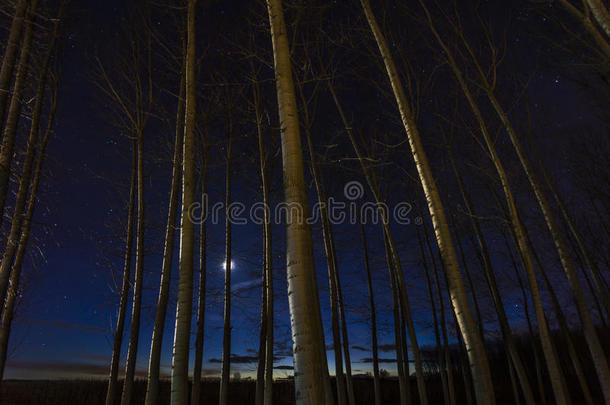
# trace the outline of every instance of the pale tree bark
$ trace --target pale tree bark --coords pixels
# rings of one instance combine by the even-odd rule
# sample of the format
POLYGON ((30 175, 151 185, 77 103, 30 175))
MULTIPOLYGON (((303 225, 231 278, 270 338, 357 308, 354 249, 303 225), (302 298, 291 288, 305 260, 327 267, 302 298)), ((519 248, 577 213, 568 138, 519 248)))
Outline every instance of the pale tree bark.
MULTIPOLYGON (((524 229, 519 218, 516 205, 504 167, 496 151, 494 143, 489 133, 481 112, 466 82, 462 72, 459 68, 450 50, 441 37, 436 29, 429 12, 423 1, 419 3, 425 11, 429 26, 434 36, 442 49, 447 60, 468 102, 475 117, 492 161, 499 177, 506 200, 510 220, 517 239, 519 248, 530 287, 537 319, 540 337, 556 399, 559 405, 570 403, 570 398, 554 344, 551 339, 545 316, 537 280, 531 258, 531 253, 525 239, 524 229)), ((474 384, 477 384, 475 379, 474 384)))
MULTIPOLYGON (((406 327, 411 345, 415 366, 417 384, 420 401, 424 404, 428 403, 420 351, 409 303, 404 276, 397 248, 390 229, 387 214, 381 210, 383 217, 381 222, 388 245, 393 265, 389 268, 395 273, 399 297, 400 307, 406 323, 406 327)), ((367 182, 372 192, 377 205, 381 207, 382 200, 373 177, 366 167, 362 153, 361 153, 351 127, 340 104, 331 82, 329 82, 328 86, 351 143, 361 166, 367 182)))
POLYGON ((207 209, 206 203, 207 199, 207 170, 208 160, 207 147, 203 139, 202 151, 201 190, 202 215, 199 226, 199 275, 197 316, 195 342, 195 351, 192 388, 191 393, 191 404, 199 404, 201 395, 201 379, 203 358, 205 317, 205 310, 207 270, 206 262, 207 256, 207 243, 206 214, 203 210, 207 209))
POLYGON ((185 89, 185 73, 182 69, 177 109, 173 160, 172 165, 172 177, 170 185, 170 191, 163 257, 162 262, 160 284, 150 349, 145 405, 155 405, 159 403, 159 383, 161 350, 166 318, 170 287, 171 273, 175 240, 177 211, 180 195, 180 183, 182 152, 184 131, 185 89))
MULTIPOLYGON (((495 404, 495 397, 487 356, 483 341, 477 329, 473 314, 469 303, 455 250, 441 200, 434 180, 433 175, 416 126, 394 62, 387 44, 371 8, 368 0, 361 0, 365 15, 380 51, 397 104, 406 133, 425 196, 434 227, 436 238, 445 270, 447 274, 449 293, 466 347, 472 372, 477 400, 482 403, 495 404)), ((423 401, 427 403, 424 396, 423 401)))
POLYGON ((38 154, 31 178, 22 177, 21 182, 27 182, 30 186, 29 196, 24 212, 19 244, 11 272, 8 292, 4 304, 0 326, 0 381, 2 381, 6 362, 11 326, 17 302, 20 295, 19 286, 21 273, 26 252, 32 223, 32 219, 36 205, 38 187, 43 164, 45 157, 47 143, 52 130, 55 115, 56 101, 56 93, 57 89, 54 89, 49 114, 47 125, 44 136, 39 144, 38 154))
POLYGON ((262 119, 259 81, 254 80, 253 87, 253 101, 257 131, 261 184, 264 210, 263 219, 263 272, 261 318, 261 337, 259 347, 259 356, 255 397, 256 405, 271 405, 273 390, 273 336, 273 293, 273 277, 272 270, 273 266, 272 257, 272 251, 271 218, 269 198, 269 183, 267 165, 267 153, 265 152, 262 119))
POLYGON ((113 349, 111 361, 109 381, 106 396, 105 404, 110 405, 114 404, 118 386, 118 373, 121 356, 121 351, 127 304, 130 286, 132 255, 134 219, 136 191, 137 163, 137 151, 136 142, 132 140, 132 163, 130 189, 126 230, 126 245, 124 259, 124 264, 120 297, 119 310, 117 317, 117 322, 113 342, 113 349))
POLYGON ((452 149, 449 147, 448 152, 453 171, 456 177, 462 198, 473 229, 475 233, 483 264, 487 284, 489 289, 500 326, 503 341, 512 366, 511 370, 515 371, 527 405, 534 405, 535 401, 531 387, 523 361, 517 349, 508 320, 495 275, 486 241, 483 235, 478 218, 475 213, 470 195, 455 161, 452 149))
POLYGON ((171 405, 188 405, 188 368, 190 335, 192 312, 193 282, 194 252, 194 221, 191 215, 191 210, 195 201, 195 181, 194 177, 196 97, 195 69, 196 59, 196 35, 195 28, 196 0, 188 0, 187 15, 187 43, 185 76, 186 96, 184 135, 182 161, 182 197, 179 262, 178 293, 173 350, 171 384, 171 405))
MULTIPOLYGON (((30 54, 34 33, 34 28, 38 4, 38 0, 32 0, 26 15, 26 17, 23 40, 13 87, 13 93, 10 102, 0 146, 0 225, 2 224, 4 211, 9 185, 9 181, 14 148, 15 139, 17 135, 17 130, 21 114, 23 91, 28 78, 29 70, 31 66, 30 54)), ((8 270, 2 269, 0 272, 0 299, 4 300, 8 281, 8 270)))
POLYGON ((281 133, 285 197, 285 203, 296 208, 289 213, 287 218, 286 239, 288 292, 293 344, 295 379, 296 405, 329 405, 333 402, 326 358, 314 265, 311 230, 305 220, 308 212, 298 114, 286 27, 281 0, 266 0, 270 22, 281 133))
MULTIPOLYGON (((468 358, 465 352, 464 347, 464 343, 459 329, 459 325, 455 321, 455 330, 458 342, 459 354, 460 357, 459 362, 463 381, 464 385, 464 389, 467 405, 474 405, 474 399, 472 394, 473 390, 473 382, 470 373, 468 365, 468 358)), ((455 314, 454 317, 455 320, 455 314)))
POLYGON ((231 164, 232 130, 233 121, 231 107, 229 105, 229 118, 227 138, 226 161, 225 194, 225 255, 224 270, 225 274, 224 281, 224 314, 223 335, 222 358, 219 398, 219 405, 227 405, 228 399, 230 376, 231 335, 231 286, 232 256, 231 246, 232 242, 230 210, 231 198, 231 164))
POLYGON ((143 284, 144 236, 144 189, 143 166, 143 134, 141 130, 137 135, 136 139, 137 159, 137 193, 136 240, 135 267, 132 309, 129 342, 127 356, 125 376, 121 400, 121 405, 130 405, 133 401, 133 388, 139 338, 142 294, 143 284))
POLYGON ((28 3, 28 0, 18 0, 15 5, 15 9, 9 32, 5 50, 0 68, 0 129, 3 127, 6 107, 9 99, 11 79, 13 75, 14 66, 17 58, 17 53, 19 49, 24 19, 28 3))
POLYGON ((610 37, 610 13, 604 4, 602 0, 585 0, 595 20, 604 31, 607 37, 610 37))
POLYGON ((485 342, 485 337, 484 326, 479 303, 478 295, 476 291, 466 256, 464 250, 460 233, 458 227, 456 219, 454 214, 450 212, 449 215, 449 223, 455 237, 455 242, 457 246, 465 275, 472 298, 477 323, 481 336, 485 342))
POLYGON ((340 324, 339 317, 337 261, 331 227, 328 218, 327 204, 328 200, 321 180, 313 143, 311 137, 310 131, 311 125, 305 96, 301 84, 298 82, 298 92, 303 106, 302 110, 303 112, 304 130, 309 152, 312 175, 317 194, 322 228, 322 232, 328 271, 330 304, 331 318, 331 327, 333 338, 333 351, 335 359, 335 369, 337 397, 337 401, 338 405, 347 405, 345 373, 343 371, 343 363, 340 324))
POLYGON ((377 329, 376 314, 374 294, 371 271, 370 267, 367 241, 365 229, 362 218, 359 218, 363 252, 364 256, 365 267, 367 278, 367 283, 369 298, 371 325, 372 353, 373 367, 374 399, 375 397, 374 405, 381 405, 382 403, 379 368, 378 344, 377 329))

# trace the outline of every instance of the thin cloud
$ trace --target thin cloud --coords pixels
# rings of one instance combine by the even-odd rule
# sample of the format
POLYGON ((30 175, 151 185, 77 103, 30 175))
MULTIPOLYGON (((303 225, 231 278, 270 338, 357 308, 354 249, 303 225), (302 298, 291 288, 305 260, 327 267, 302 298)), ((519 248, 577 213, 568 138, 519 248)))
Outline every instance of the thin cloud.
MULTIPOLYGON (((396 359, 386 358, 380 358, 378 359, 379 363, 395 363, 396 361, 396 359)), ((370 358, 364 358, 360 360, 360 363, 372 363, 374 359, 370 358)))
MULTIPOLYGON (((257 363, 258 361, 258 356, 254 356, 240 355, 232 354, 230 357, 230 362, 236 364, 246 364, 257 363)), ((211 363, 222 363, 222 359, 216 358, 212 358, 208 360, 211 363)), ((274 361, 278 361, 283 359, 280 357, 274 357, 274 361)))
POLYGON ((69 322, 61 320, 44 320, 27 318, 23 318, 19 322, 35 326, 44 326, 56 328, 61 329, 67 329, 81 331, 85 332, 105 334, 106 330, 105 329, 89 325, 69 322))

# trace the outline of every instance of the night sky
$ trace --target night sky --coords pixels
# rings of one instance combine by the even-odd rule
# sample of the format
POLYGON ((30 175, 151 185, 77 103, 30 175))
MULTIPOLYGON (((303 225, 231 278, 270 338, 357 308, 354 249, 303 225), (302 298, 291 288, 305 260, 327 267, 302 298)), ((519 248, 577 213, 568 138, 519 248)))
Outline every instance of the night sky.
MULTIPOLYGON (((74 1, 65 30, 64 56, 55 131, 48 149, 48 161, 35 220, 35 249, 27 262, 25 280, 27 287, 14 321, 5 379, 105 378, 108 374, 118 300, 112 273, 119 279, 122 268, 121 241, 129 167, 128 145, 108 119, 97 89, 91 82, 92 55, 108 38, 112 39, 123 22, 128 2, 117 0, 74 1), (100 246, 115 246, 110 251, 100 246)), ((551 23, 542 16, 524 11, 515 14, 514 28, 509 35, 511 61, 518 60, 519 69, 531 71, 527 97, 536 117, 533 129, 558 134, 559 141, 553 145, 546 136, 539 146, 545 150, 566 148, 574 128, 595 128, 601 125, 598 114, 585 102, 580 88, 544 62, 545 52, 527 28, 551 23)), ((233 254, 232 372, 247 376, 256 370, 260 308, 261 231, 258 225, 234 225, 233 254)), ((343 224, 335 228, 341 278, 347 311, 354 374, 371 371, 370 335, 367 291, 360 237, 357 226, 343 224)), ((161 263, 161 239, 167 207, 171 153, 167 147, 163 161, 147 167, 147 223, 153 234, 146 247, 143 312, 137 368, 139 377, 146 373, 161 263)), ((224 221, 209 227, 208 288, 204 350, 204 375, 218 375, 222 343, 222 302, 224 221)), ((420 346, 434 345, 434 336, 428 298, 412 226, 421 219, 414 208, 411 229, 393 228, 403 251, 403 260, 420 346)), ((382 369, 395 371, 391 303, 387 271, 379 227, 368 225, 366 229, 370 244, 380 332, 382 369)), ((277 224, 274 228, 275 321, 276 376, 290 375, 292 361, 283 249, 283 227, 277 224)), ((506 286, 505 305, 517 332, 525 329, 520 292, 510 287, 509 261, 500 238, 490 240, 500 283, 506 286)), ((316 260, 327 346, 332 346, 329 317, 328 280, 320 227, 318 223, 313 228, 316 260)), ((246 164, 251 158, 246 147, 236 146, 234 200, 246 200, 257 187, 257 175, 246 164)), ((168 376, 171 365, 177 272, 177 263, 175 259, 172 290, 165 331, 161 371, 168 376)), ((344 182, 363 179, 356 174, 328 180, 340 196, 344 182)), ((210 184, 210 201, 222 200, 224 179, 210 184)), ((274 201, 281 197, 281 179, 274 175, 272 191, 274 201)), ((497 332, 495 316, 487 315, 490 336, 497 332)), ((233 12, 229 1, 226 6, 213 7, 211 11, 225 14, 233 12)), ((390 196, 391 201, 418 199, 396 193, 390 196)), ((221 177, 224 169, 217 164, 210 172, 221 177)), ((526 218, 537 215, 533 206, 522 214, 526 218)), ((492 302, 485 290, 481 295, 484 304, 492 302)), ((482 287, 483 273, 477 268, 477 281, 482 287)), ((334 369, 332 352, 328 352, 329 367, 334 369)), ((559 170, 555 160, 550 158, 551 170, 559 170)), ((269 147, 278 148, 278 133, 269 147)), ((310 183, 310 202, 315 198, 315 191, 310 183)), ((560 180, 560 186, 569 191, 571 187, 560 180)), ((169 129, 164 136, 171 142, 172 133, 169 129)), ((562 300, 569 301, 559 287, 562 300)), ((123 358, 128 341, 124 338, 123 358)))

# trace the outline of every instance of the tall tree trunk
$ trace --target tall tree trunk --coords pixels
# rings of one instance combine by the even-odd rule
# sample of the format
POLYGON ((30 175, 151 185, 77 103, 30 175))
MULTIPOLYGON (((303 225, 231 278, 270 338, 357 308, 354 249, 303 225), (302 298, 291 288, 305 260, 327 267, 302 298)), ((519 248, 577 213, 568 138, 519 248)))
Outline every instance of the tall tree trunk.
POLYGON ((265 372, 266 350, 267 324, 266 312, 267 302, 267 284, 266 259, 266 254, 265 250, 266 246, 266 238, 265 229, 263 229, 263 254, 261 290, 261 325, 259 335, 259 347, 257 355, 257 368, 255 392, 255 405, 263 405, 264 401, 265 372))
POLYGON ((483 322, 477 294, 472 278, 469 265, 467 261, 459 231, 457 221, 454 214, 450 212, 449 217, 450 225, 453 229, 453 231, 463 267, 464 272, 472 297, 478 328, 483 339, 485 342, 484 326, 483 322))
POLYGON ((595 20, 604 31, 606 36, 610 37, 610 13, 602 1, 603 0, 585 0, 595 20))
POLYGON ((5 50, 0 68, 0 130, 2 129, 4 122, 6 107, 9 99, 11 79, 13 75, 14 66, 17 58, 17 53, 19 49, 23 24, 28 2, 27 0, 18 0, 15 5, 15 10, 9 32, 5 50))
MULTIPOLYGON (((573 238, 582 257, 593 278, 596 292, 600 296, 606 312, 606 316, 610 319, 610 294, 604 280, 599 268, 591 256, 589 251, 585 245, 571 215, 553 181, 547 170, 539 152, 533 140, 530 137, 530 144, 545 180, 552 194, 573 238)), ((602 313, 600 315, 604 320, 604 314, 602 313)))
MULTIPOLYGON (((339 273, 337 265, 335 265, 336 273, 336 283, 338 295, 339 312, 340 316, 343 345, 345 368, 346 386, 349 405, 356 405, 356 401, 355 397, 351 366, 351 359, 349 347, 349 340, 346 316, 339 273)), ((333 251, 336 251, 334 245, 334 240, 331 233, 331 242, 333 247, 333 251)))
POLYGON ((225 191, 225 257, 224 268, 225 272, 224 283, 224 313, 223 336, 222 359, 219 400, 219 405, 226 405, 228 402, 228 398, 230 378, 231 333, 231 286, 232 256, 231 248, 232 242, 230 210, 231 198, 231 157, 233 122, 231 110, 228 126, 226 164, 225 191))
MULTIPOLYGON (((207 254, 206 250, 207 238, 207 234, 205 218, 205 213, 202 211, 202 218, 199 225, 200 229, 199 242, 199 273, 198 296, 195 348, 193 379, 191 394, 191 405, 198 405, 200 401, 202 364, 203 359, 205 316, 205 311, 207 268, 206 264, 207 254)), ((208 161, 207 148, 203 139, 202 152, 201 185, 201 196, 202 210, 206 210, 207 192, 207 169, 208 161)))
POLYGON ((403 345, 403 336, 406 331, 402 328, 400 299, 393 261, 388 241, 384 232, 384 241, 386 260, 390 277, 392 295, 393 309, 394 331, 397 368, 398 380, 399 384, 400 402, 401 405, 410 405, 412 401, 409 384, 406 374, 409 370, 405 370, 403 357, 405 351, 403 345))
MULTIPOLYGON (((26 15, 24 35, 13 88, 13 93, 11 99, 0 146, 0 225, 2 224, 4 211, 9 185, 9 181, 13 156, 14 145, 21 113, 23 92, 31 65, 30 56, 30 51, 34 34, 34 28, 38 4, 38 0, 32 0, 26 15)), ((3 269, 0 272, 0 303, 4 300, 9 276, 8 272, 3 269)))
MULTIPOLYGON (((452 365, 449 349, 448 338, 448 334, 446 326, 445 311, 444 301, 436 262, 428 234, 427 228, 423 224, 423 231, 425 244, 432 263, 432 268, 434 272, 434 280, 439 298, 439 309, 442 340, 443 340, 443 362, 446 372, 447 385, 449 404, 455 404, 455 388, 453 376, 452 365)), ((459 241, 456 237, 456 240, 459 244, 459 241)), ((422 215, 421 210, 419 215, 422 215)))
POLYGON ((464 385, 464 389, 466 400, 467 405, 473 405, 474 401, 472 393, 473 389, 473 383, 472 379, 470 375, 470 370, 467 366, 468 357, 465 352, 464 347, 465 347, 457 322, 455 324, 457 340, 458 340, 458 346, 460 361, 459 360, 464 385))
POLYGON ((402 366, 404 371, 403 374, 406 397, 407 403, 410 404, 413 402, 413 396, 410 381, 410 371, 409 354, 409 350, 407 338, 407 333, 405 333, 407 326, 407 321, 404 312, 400 310, 399 314, 400 318, 400 326, 401 334, 400 332, 401 345, 399 346, 402 350, 402 366))
POLYGON ((535 401, 532 389, 521 357, 517 349, 506 313, 494 272, 488 247, 481 228, 478 218, 475 213, 470 195, 455 161, 451 147, 449 147, 448 151, 451 164, 454 171, 466 210, 477 239, 487 283, 489 289, 500 326, 503 341, 524 395, 526 405, 534 405, 535 401))
POLYGON ((311 230, 305 219, 308 211, 307 197, 304 178, 303 158, 296 100, 287 34, 281 0, 266 0, 270 22, 281 133, 285 197, 285 203, 290 206, 296 205, 299 212, 290 212, 287 219, 286 238, 288 293, 292 332, 295 378, 295 393, 297 405, 329 405, 333 403, 326 359, 325 348, 314 265, 311 230))
POLYGON ((137 148, 135 139, 132 143, 132 161, 131 178, 127 220, 126 243, 123 274, 118 316, 113 343, 113 348, 108 386, 105 403, 107 405, 114 405, 115 399, 118 386, 118 371, 120 363, 124 327, 129 291, 130 287, 132 255, 133 236, 137 175, 137 148))
POLYGON ((273 367, 273 281, 271 270, 272 266, 271 235, 271 224, 269 206, 269 193, 267 173, 267 153, 265 152, 262 121, 262 112, 260 106, 260 90, 259 83, 256 79, 253 84, 253 100, 257 131, 261 185, 264 211, 263 224, 263 256, 262 277, 261 324, 257 371, 255 405, 271 405, 272 401, 273 367))
POLYGON ((126 368, 121 401, 121 405, 131 405, 133 401, 133 386, 134 382, 139 338, 142 296, 143 282, 144 240, 144 194, 143 163, 143 134, 140 129, 136 139, 137 151, 137 215, 136 220, 137 224, 136 239, 135 271, 133 293, 133 297, 129 343, 127 354, 126 368))
POLYGON ((171 405, 188 405, 188 374, 190 331, 192 312, 194 252, 194 222, 190 215, 190 210, 195 200, 195 181, 194 176, 196 96, 195 69, 196 60, 195 29, 196 0, 188 0, 187 17, 187 26, 186 79, 186 94, 185 119, 182 164, 182 198, 179 259, 178 294, 172 364, 171 387, 171 405))
POLYGON ((573 263, 568 251, 562 232, 559 228, 534 171, 521 146, 516 133, 506 114, 499 104, 493 93, 489 90, 488 95, 508 133, 537 199, 561 261, 563 269, 573 294, 577 309, 583 326, 583 330, 602 390, 606 402, 610 403, 610 371, 605 352, 602 346, 588 308, 584 294, 578 276, 575 271, 573 263))
POLYGON ((441 341, 437 314, 438 312, 436 306, 434 294, 432 288, 432 283, 424 249, 420 233, 418 228, 416 228, 416 233, 423 267, 426 280, 426 284, 430 301, 433 319, 432 319, 434 330, 436 349, 437 350, 440 375, 443 392, 443 399, 445 404, 455 403, 450 400, 449 391, 447 380, 445 356, 444 355, 444 350, 441 346, 441 341))
POLYGON ((320 208, 320 212, 324 245, 328 271, 331 321, 333 340, 333 351, 335 359, 335 367, 337 398, 338 405, 347 405, 345 375, 343 371, 343 364, 340 323, 339 316, 338 275, 337 262, 332 233, 331 225, 328 219, 327 202, 327 197, 321 180, 310 132, 311 123, 309 119, 308 110, 304 93, 301 85, 298 83, 298 90, 303 106, 303 112, 304 130, 309 152, 312 174, 318 197, 318 204, 320 208))
MULTIPOLYGON (((388 245, 393 263, 392 269, 394 270, 399 291, 399 299, 402 313, 405 318, 414 359, 417 383, 420 400, 423 404, 427 404, 427 396, 420 351, 415 331, 406 288, 406 284, 397 248, 392 235, 387 218, 384 217, 388 213, 382 212, 383 218, 381 222, 388 245)), ((373 177, 366 167, 363 156, 356 141, 352 130, 340 104, 331 82, 328 82, 329 88, 351 143, 359 161, 368 184, 374 196, 376 204, 379 206, 383 203, 373 177)))
POLYGON ((509 376, 511 381, 511 386, 513 394, 514 402, 515 405, 519 405, 521 404, 518 387, 517 388, 517 383, 513 366, 510 359, 510 356, 507 356, 507 367, 509 372, 509 376))
MULTIPOLYGON (((507 132, 528 180, 533 190, 555 246, 575 301, 582 324, 585 337, 598 377, 605 401, 610 403, 610 371, 606 355, 600 341, 588 308, 585 297, 564 239, 563 233, 557 225, 554 215, 543 191, 538 178, 524 150, 508 115, 499 102, 497 98, 492 84, 488 82, 486 75, 479 63, 474 52, 462 35, 462 40, 470 55, 487 96, 507 132)), ((556 376, 552 380, 554 385, 558 383, 556 376)))
POLYGON ((255 80, 253 84, 253 100, 257 130, 261 185, 264 209, 263 226, 263 273, 261 319, 261 338, 259 346, 259 358, 257 374, 256 397, 256 405, 271 405, 273 390, 273 363, 274 359, 273 346, 273 277, 272 270, 273 266, 271 225, 269 197, 269 181, 267 173, 267 153, 265 152, 262 121, 263 117, 260 104, 260 91, 259 82, 255 80))
MULTIPOLYGON (((53 27, 49 41, 47 51, 40 69, 35 97, 35 103, 32 112, 32 117, 25 155, 22 165, 21 174, 21 178, 18 188, 13 209, 13 214, 5 248, 0 265, 0 283, 2 283, 0 302, 4 302, 6 285, 4 280, 8 280, 11 269, 20 241, 20 235, 22 231, 22 224, 26 210, 26 206, 29 188, 36 155, 36 149, 39 143, 40 127, 41 118, 47 84, 49 67, 54 51, 60 23, 62 16, 65 3, 61 3, 59 11, 53 27)), ((3 216, 3 210, 0 210, 0 216, 3 216)))
POLYGON ((444 52, 447 60, 467 100, 476 119, 493 163, 495 167, 505 195, 511 222, 517 237, 518 245, 526 272, 532 295, 543 349, 556 399, 559 405, 568 405, 570 401, 566 383, 561 369, 556 351, 551 339, 533 266, 529 249, 526 242, 523 227, 520 221, 515 203, 505 170, 496 151, 494 143, 489 133, 481 112, 450 50, 440 36, 435 27, 429 12, 422 0, 420 4, 425 11, 430 29, 444 52))
MULTIPOLYGON (((495 404, 495 398, 489 365, 485 348, 482 338, 479 333, 469 303, 456 254, 442 204, 427 157, 425 152, 395 65, 389 49, 378 25, 368 0, 361 0, 365 15, 375 38, 384 63, 411 149, 413 157, 426 198, 430 215, 433 222, 437 241, 447 276, 449 292, 464 341, 466 346, 473 377, 476 395, 479 402, 489 404, 495 404)), ((425 395, 421 402, 427 403, 425 395)))
POLYGON ((552 305, 568 350, 568 354, 583 393, 585 404, 592 405, 593 401, 588 382, 584 374, 584 370, 581 361, 581 357, 577 352, 563 311, 553 287, 547 275, 547 273, 528 235, 526 234, 529 244, 530 244, 534 259, 538 267, 545 286, 550 296, 552 305))
POLYGON ((374 397, 375 399, 374 405, 381 405, 382 403, 379 368, 378 343, 376 315, 374 293, 370 266, 368 249, 365 228, 361 218, 359 218, 360 222, 360 227, 365 266, 366 273, 370 307, 371 325, 372 352, 373 366, 374 397))
MULTIPOLYGON (((20 277, 27 248, 31 227, 32 219, 36 205, 38 185, 39 185, 41 171, 45 156, 47 143, 52 130, 55 115, 56 99, 56 95, 54 93, 46 129, 45 133, 39 145, 38 156, 36 160, 36 164, 32 174, 29 198, 23 214, 23 220, 19 244, 10 277, 8 293, 4 305, 0 327, 0 381, 4 380, 3 379, 6 362, 11 326, 14 314, 15 307, 19 294, 19 289, 20 277)), ((23 176, 21 182, 26 181, 23 176)), ((30 183, 29 177, 26 182, 30 183)))
POLYGON ((180 183, 182 152, 184 132, 185 86, 185 74, 184 67, 181 76, 179 94, 177 106, 174 151, 172 166, 172 179, 170 185, 170 191, 167 220, 158 299, 152 336, 147 379, 147 387, 145 405, 157 405, 159 401, 159 390, 160 362, 163 336, 165 329, 165 325, 169 295, 174 246, 175 242, 177 210, 180 196, 180 183))
MULTIPOLYGON (((542 362, 540 356, 537 342, 538 340, 537 335, 535 334, 530 315, 527 295, 525 287, 519 274, 519 270, 515 258, 507 243, 507 247, 512 267, 515 273, 518 284, 522 294, 523 306, 527 325, 534 357, 534 365, 540 401, 543 405, 547 403, 544 379, 542 369, 542 362)), ((506 240, 506 236, 504 236, 505 242, 506 240)))

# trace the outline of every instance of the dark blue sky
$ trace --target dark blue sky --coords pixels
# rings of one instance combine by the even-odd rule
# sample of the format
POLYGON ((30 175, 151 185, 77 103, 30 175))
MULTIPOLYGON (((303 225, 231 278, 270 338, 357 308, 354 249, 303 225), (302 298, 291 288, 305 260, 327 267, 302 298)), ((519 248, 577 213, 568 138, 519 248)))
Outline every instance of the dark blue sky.
MULTIPOLYGON (((6 373, 7 378, 101 377, 107 375, 118 297, 112 292, 112 278, 99 249, 99 241, 109 235, 107 225, 117 223, 115 216, 124 213, 116 204, 116 192, 109 191, 106 177, 128 172, 127 152, 118 150, 123 144, 117 142, 117 131, 100 112, 98 96, 89 76, 93 46, 114 33, 118 27, 124 1, 115 0, 74 2, 76 9, 68 29, 55 133, 50 143, 48 166, 50 174, 44 181, 45 200, 36 213, 36 221, 49 227, 49 232, 36 231, 44 257, 36 269, 28 268, 28 290, 16 317, 11 338, 10 359, 6 373)), ((260 295, 259 266, 261 253, 259 230, 255 225, 234 227, 234 257, 233 353, 238 356, 255 356, 257 348, 260 295)), ((370 370, 369 365, 360 361, 371 356, 366 287, 357 227, 341 226, 337 230, 340 268, 349 322, 353 367, 356 373, 370 370)), ((542 71, 535 74, 529 91, 535 109, 544 108, 549 117, 548 125, 558 130, 592 118, 586 107, 573 100, 576 93, 572 85, 556 74, 542 71)), ((220 366, 222 324, 221 290, 223 273, 223 223, 210 227, 211 244, 208 265, 208 307, 206 315, 205 369, 213 374, 220 366)), ((416 249, 406 249, 403 258, 421 345, 432 344, 434 339, 427 295, 416 249)), ((368 226, 378 304, 381 344, 391 345, 391 301, 382 248, 379 242, 379 228, 368 226)), ((276 311, 277 366, 290 366, 290 336, 281 242, 274 243, 276 311)), ((143 373, 146 369, 160 266, 160 255, 158 250, 146 256, 144 309, 138 358, 138 370, 143 373)), ((328 319, 328 288, 319 228, 313 227, 327 343, 332 342, 328 319)), ((161 370, 169 373, 175 306, 169 306, 161 370)), ((517 322, 522 316, 517 294, 506 298, 506 305, 517 322)), ((151 217, 159 213, 159 222, 163 223, 165 212, 165 196, 149 210, 151 217)), ((234 361, 233 369, 243 375, 255 369, 255 363, 243 364, 234 361)), ((397 231, 397 238, 405 245, 413 245, 412 232, 397 231)), ((211 199, 220 199, 222 195, 221 182, 211 190, 211 199)), ((116 272, 122 269, 121 258, 109 260, 116 272)), ((514 35, 512 41, 528 46, 522 36, 514 35)), ((495 257, 500 268, 508 264, 505 258, 495 257)), ((379 354, 383 358, 395 358, 391 350, 379 354)), ((168 189, 169 183, 154 184, 160 190, 168 189)), ((381 367, 393 371, 394 364, 384 363, 381 367)), ((273 229, 276 235, 284 232, 280 226, 273 229)), ((331 368, 333 357, 328 355, 331 368)), ((234 198, 241 198, 238 190, 234 198)))

